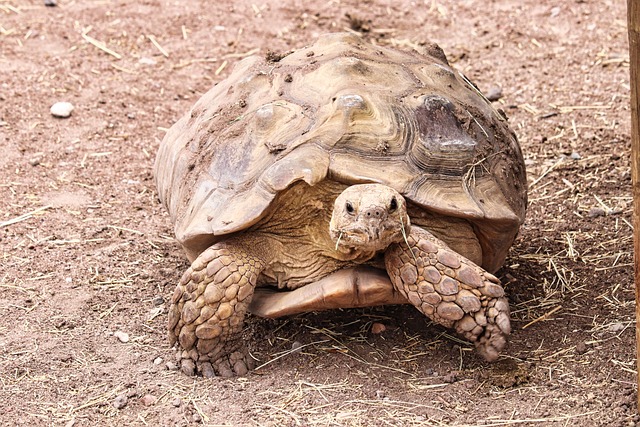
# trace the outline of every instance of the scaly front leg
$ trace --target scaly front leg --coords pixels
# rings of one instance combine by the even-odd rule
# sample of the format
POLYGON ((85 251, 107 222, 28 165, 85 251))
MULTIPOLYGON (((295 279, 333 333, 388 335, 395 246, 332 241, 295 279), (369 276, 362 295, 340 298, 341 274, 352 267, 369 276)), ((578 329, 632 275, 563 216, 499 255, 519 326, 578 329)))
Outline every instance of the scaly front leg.
POLYGON ((455 329, 458 334, 473 342, 478 352, 488 361, 496 360, 506 344, 506 338, 510 333, 509 307, 499 280, 491 274, 451 249, 444 243, 427 231, 413 226, 406 243, 392 244, 385 254, 385 264, 389 275, 394 285, 415 307, 437 323, 455 329))
POLYGON ((220 243, 212 246, 198 256, 182 277, 173 295, 168 321, 169 337, 172 346, 177 340, 182 350, 177 351, 183 373, 190 375, 199 373, 206 377, 218 375, 225 377, 245 374, 253 367, 254 363, 241 339, 241 332, 247 308, 251 300, 258 277, 266 264, 258 257, 250 255, 240 246, 229 243, 220 243))

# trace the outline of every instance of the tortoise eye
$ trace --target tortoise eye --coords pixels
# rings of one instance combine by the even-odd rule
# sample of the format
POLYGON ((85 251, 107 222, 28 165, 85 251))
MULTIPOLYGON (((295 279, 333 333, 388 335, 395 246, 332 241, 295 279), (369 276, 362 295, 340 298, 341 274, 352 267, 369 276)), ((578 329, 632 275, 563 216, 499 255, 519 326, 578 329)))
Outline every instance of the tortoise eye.
POLYGON ((346 206, 346 210, 349 214, 353 214, 354 212, 354 208, 351 202, 346 202, 345 208, 346 206))
POLYGON ((397 199, 394 196, 391 200, 389 207, 389 211, 390 213, 395 211, 398 207, 397 199))

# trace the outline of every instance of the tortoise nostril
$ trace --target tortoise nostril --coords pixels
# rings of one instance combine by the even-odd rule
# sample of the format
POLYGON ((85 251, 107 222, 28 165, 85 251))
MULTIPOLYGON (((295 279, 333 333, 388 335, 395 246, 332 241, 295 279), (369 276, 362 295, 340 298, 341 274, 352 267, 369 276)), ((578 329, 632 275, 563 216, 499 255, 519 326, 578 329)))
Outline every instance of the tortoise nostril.
POLYGON ((365 217, 370 219, 375 218, 384 218, 386 214, 384 210, 382 208, 376 207, 375 208, 371 208, 364 212, 365 217))

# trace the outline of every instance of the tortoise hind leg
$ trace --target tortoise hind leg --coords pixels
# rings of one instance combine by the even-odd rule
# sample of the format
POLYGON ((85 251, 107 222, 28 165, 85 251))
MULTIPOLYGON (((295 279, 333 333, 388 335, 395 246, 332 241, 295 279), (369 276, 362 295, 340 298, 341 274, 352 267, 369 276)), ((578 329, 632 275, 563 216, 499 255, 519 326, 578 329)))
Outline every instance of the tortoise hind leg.
POLYGON ((241 339, 241 333, 245 315, 255 287, 258 276, 265 264, 258 258, 249 255, 240 248, 228 243, 211 246, 196 258, 189 269, 184 273, 173 295, 168 318, 168 328, 170 344, 179 343, 178 357, 183 372, 188 375, 199 373, 206 377, 218 375, 226 377, 245 374, 253 367, 254 363, 241 339))
POLYGON ((458 334, 473 342, 478 352, 488 361, 496 360, 506 344, 506 338, 510 333, 509 307, 499 280, 483 269, 451 249, 447 245, 425 230, 414 226, 407 238, 408 246, 404 243, 391 245, 385 255, 385 265, 394 286, 419 310, 436 322, 446 327, 454 328, 458 334))

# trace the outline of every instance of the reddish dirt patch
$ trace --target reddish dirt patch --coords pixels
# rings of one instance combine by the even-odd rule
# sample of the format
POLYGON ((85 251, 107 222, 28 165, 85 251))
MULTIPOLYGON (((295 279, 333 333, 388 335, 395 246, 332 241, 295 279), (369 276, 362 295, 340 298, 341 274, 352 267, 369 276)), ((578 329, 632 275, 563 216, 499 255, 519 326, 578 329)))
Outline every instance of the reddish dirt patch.
POLYGON ((201 1, 175 2, 155 0, 60 1, 56 8, 34 0, 0 0, 0 140, 3 148, 0 160, 0 247, 3 253, 0 274, 0 421, 5 425, 357 425, 635 425, 635 342, 629 154, 628 59, 624 2, 589 2, 442 0, 422 2, 396 1, 201 1), (440 43, 452 62, 486 93, 500 86, 503 96, 495 105, 506 111, 525 151, 531 189, 528 218, 500 276, 512 302, 514 332, 507 352, 496 364, 483 363, 466 343, 458 341, 407 306, 313 314, 277 321, 250 318, 246 333, 254 356, 267 365, 246 377, 229 380, 192 379, 167 368, 174 356, 165 339, 166 303, 187 261, 171 237, 170 221, 157 200, 151 172, 155 151, 166 130, 207 90, 226 75, 237 60, 249 54, 277 54, 308 44, 320 33, 349 29, 379 43, 409 47, 429 41, 440 43), (56 101, 71 101, 76 108, 69 120, 52 118, 48 109, 56 101), (371 334, 373 323, 383 324, 386 331, 371 334), (129 340, 123 343, 114 333, 127 332, 129 340))

